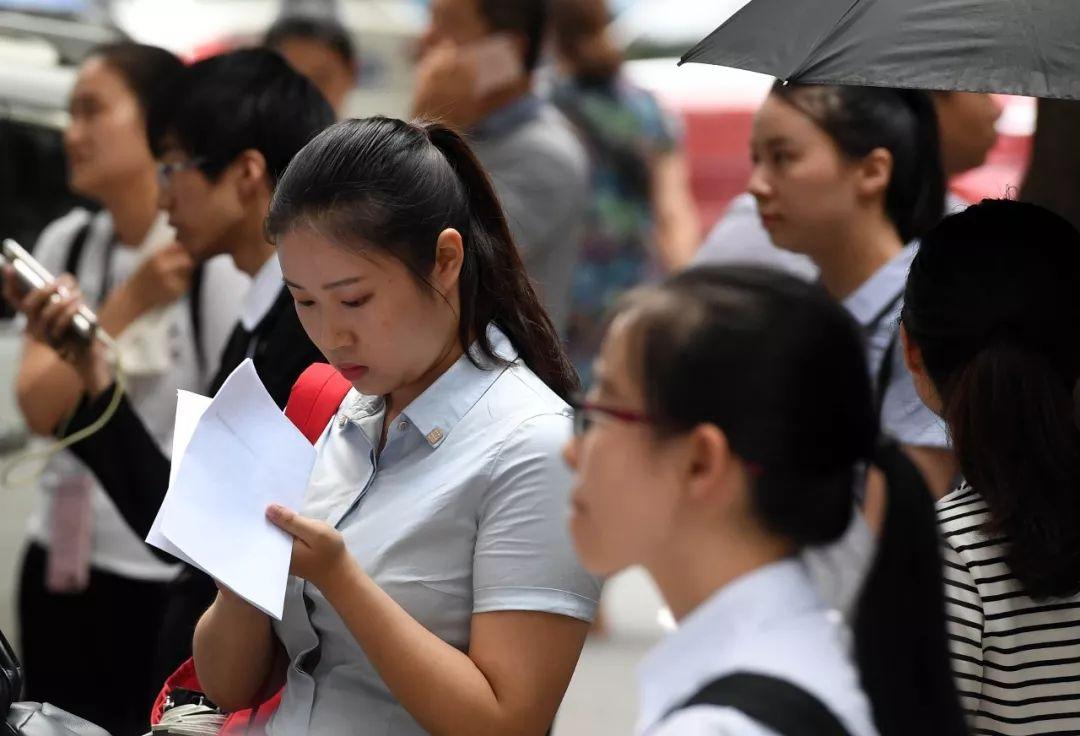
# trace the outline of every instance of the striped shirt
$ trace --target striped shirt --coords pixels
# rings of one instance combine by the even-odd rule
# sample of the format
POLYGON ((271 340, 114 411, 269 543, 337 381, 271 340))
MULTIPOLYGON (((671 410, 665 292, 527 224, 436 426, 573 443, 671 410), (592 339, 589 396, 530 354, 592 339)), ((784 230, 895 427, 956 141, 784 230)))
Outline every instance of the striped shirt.
POLYGON ((954 674, 974 733, 1014 736, 1080 733, 1080 598, 1034 600, 1025 594, 1022 585, 1011 573, 1005 561, 1005 539, 985 536, 980 529, 990 518, 988 507, 977 492, 965 484, 936 504, 944 544, 947 619, 954 674))

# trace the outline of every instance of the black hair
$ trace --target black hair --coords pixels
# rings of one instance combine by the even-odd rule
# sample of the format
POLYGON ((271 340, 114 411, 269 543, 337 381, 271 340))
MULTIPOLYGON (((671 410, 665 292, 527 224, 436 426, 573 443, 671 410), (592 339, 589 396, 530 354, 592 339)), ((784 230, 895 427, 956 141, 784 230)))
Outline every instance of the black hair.
POLYGON ((1078 411, 1080 364, 1080 233, 1067 220, 1037 205, 1001 200, 989 200, 948 218, 926 235, 913 263, 905 297, 903 323, 912 341, 920 348, 926 369, 942 400, 955 451, 964 476, 990 507, 990 521, 985 533, 1006 543, 1008 567, 1034 598, 1072 596, 1080 592, 1080 435, 1078 411))
POLYGON ((892 154, 893 172, 885 197, 886 211, 903 241, 908 242, 919 237, 941 219, 944 211, 946 184, 941 158, 937 116, 931 97, 922 91, 872 87, 811 85, 777 82, 771 92, 809 117, 832 139, 842 154, 853 159, 865 157, 877 148, 884 148, 892 154))
POLYGON ((632 371, 645 397, 646 411, 661 438, 684 432, 705 423, 721 427, 733 452, 751 469, 751 505, 762 527, 797 548, 836 542, 847 528, 856 502, 855 487, 865 463, 873 461, 884 473, 888 484, 886 518, 875 559, 860 596, 854 625, 856 662, 881 736, 967 733, 950 668, 941 559, 933 500, 920 474, 895 446, 879 445, 877 421, 861 332, 849 314, 819 288, 778 272, 752 267, 698 267, 627 296, 618 310, 629 318, 632 371))
POLYGON ((356 69, 358 65, 357 52, 353 41, 347 29, 338 21, 331 17, 300 15, 285 15, 276 20, 264 37, 263 45, 271 49, 279 49, 286 42, 294 39, 316 41, 331 49, 350 69, 356 69))
POLYGON ((159 157, 168 145, 175 143, 189 156, 205 160, 199 169, 209 177, 215 178, 243 151, 254 148, 266 159, 268 178, 275 185, 294 155, 318 133, 334 121, 335 115, 328 102, 310 81, 292 69, 280 55, 267 49, 247 49, 205 59, 187 68, 151 112, 149 126, 152 150, 159 157))
POLYGON ((128 42, 121 42, 99 46, 91 53, 90 58, 99 58, 120 75, 136 99, 142 112, 143 119, 147 119, 160 96, 170 87, 185 68, 183 62, 169 51, 153 46, 128 42))
POLYGON ((479 0, 480 10, 492 31, 520 34, 527 41, 523 60, 526 71, 531 72, 538 66, 543 50, 549 15, 548 0, 479 0))
POLYGON ((481 356, 496 365, 504 364, 493 350, 486 328, 494 322, 510 339, 523 361, 555 392, 566 399, 578 389, 578 380, 551 322, 533 290, 494 189, 478 160, 460 135, 441 124, 426 122, 412 123, 381 117, 339 122, 314 139, 297 156, 281 180, 271 204, 266 230, 271 241, 298 226, 310 226, 346 247, 379 249, 401 260, 427 289, 438 237, 447 227, 459 230, 464 242, 464 262, 461 270, 459 343, 477 366, 482 365, 469 346, 475 338, 481 356))

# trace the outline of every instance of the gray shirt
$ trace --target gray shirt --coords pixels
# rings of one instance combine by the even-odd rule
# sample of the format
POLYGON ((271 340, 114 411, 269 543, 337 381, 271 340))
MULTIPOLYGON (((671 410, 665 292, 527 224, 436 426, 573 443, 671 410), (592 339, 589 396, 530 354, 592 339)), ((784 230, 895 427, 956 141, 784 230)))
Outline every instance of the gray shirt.
POLYGON ((588 201, 589 167, 587 154, 567 121, 553 106, 532 95, 526 95, 489 116, 472 130, 470 142, 493 182, 530 277, 557 330, 562 334, 568 317, 572 276, 579 257, 588 201))
MULTIPOLYGON (((506 368, 479 369, 464 356, 394 420, 381 455, 376 452, 385 416, 383 399, 350 392, 322 438, 303 511, 308 516, 337 525, 349 550, 378 585, 423 626, 462 652, 468 652, 472 615, 496 611, 536 611, 590 620, 597 606, 600 584, 579 567, 568 534, 566 519, 571 479, 559 451, 572 432, 568 406, 519 361, 506 368)), ((274 627, 291 661, 283 701, 271 724, 271 734, 353 734, 406 736, 424 734, 423 729, 397 701, 335 611, 316 588, 292 577, 288 585, 283 620, 274 627)), ((492 327, 492 342, 499 354, 511 360, 517 358, 507 337, 492 327)))

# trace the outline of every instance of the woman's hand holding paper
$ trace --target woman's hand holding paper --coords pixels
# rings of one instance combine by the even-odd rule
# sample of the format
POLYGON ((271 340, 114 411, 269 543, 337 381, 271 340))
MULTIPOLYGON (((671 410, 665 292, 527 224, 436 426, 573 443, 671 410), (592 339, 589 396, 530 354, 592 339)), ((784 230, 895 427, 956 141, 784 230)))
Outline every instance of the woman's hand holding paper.
POLYGON ((289 509, 272 504, 267 510, 267 519, 294 538, 290 574, 310 582, 326 594, 325 584, 343 578, 347 568, 356 563, 347 550, 341 533, 329 524, 304 517, 289 509))

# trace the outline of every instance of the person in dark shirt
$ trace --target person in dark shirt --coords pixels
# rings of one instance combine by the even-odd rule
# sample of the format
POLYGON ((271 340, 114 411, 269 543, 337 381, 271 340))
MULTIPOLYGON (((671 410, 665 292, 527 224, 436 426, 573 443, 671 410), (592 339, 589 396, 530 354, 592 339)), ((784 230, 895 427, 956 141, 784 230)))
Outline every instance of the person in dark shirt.
MULTIPOLYGON (((212 395, 239 364, 249 357, 274 401, 283 408, 293 384, 307 366, 325 360, 303 331, 283 281, 274 249, 262 230, 274 187, 295 153, 334 120, 334 111, 311 82, 291 68, 276 52, 255 48, 211 58, 188 67, 150 112, 148 125, 162 186, 162 203, 179 241, 197 262, 225 253, 253 280, 241 308, 241 317, 217 362, 218 370, 207 388, 212 395)), ((71 448, 94 473, 133 531, 145 538, 168 487, 170 461, 125 398, 103 429, 71 448)), ((194 624, 211 601, 216 587, 207 576, 189 567, 174 583, 161 633, 153 682, 158 683, 189 655, 194 624)), ((64 351, 84 381, 86 395, 65 428, 68 435, 89 426, 103 415, 114 393, 114 376, 98 341, 88 350, 64 351)), ((31 324, 39 320, 51 334, 62 334, 81 302, 78 294, 68 294, 50 305, 49 297, 58 288, 55 284, 27 295, 21 306, 31 324)))

